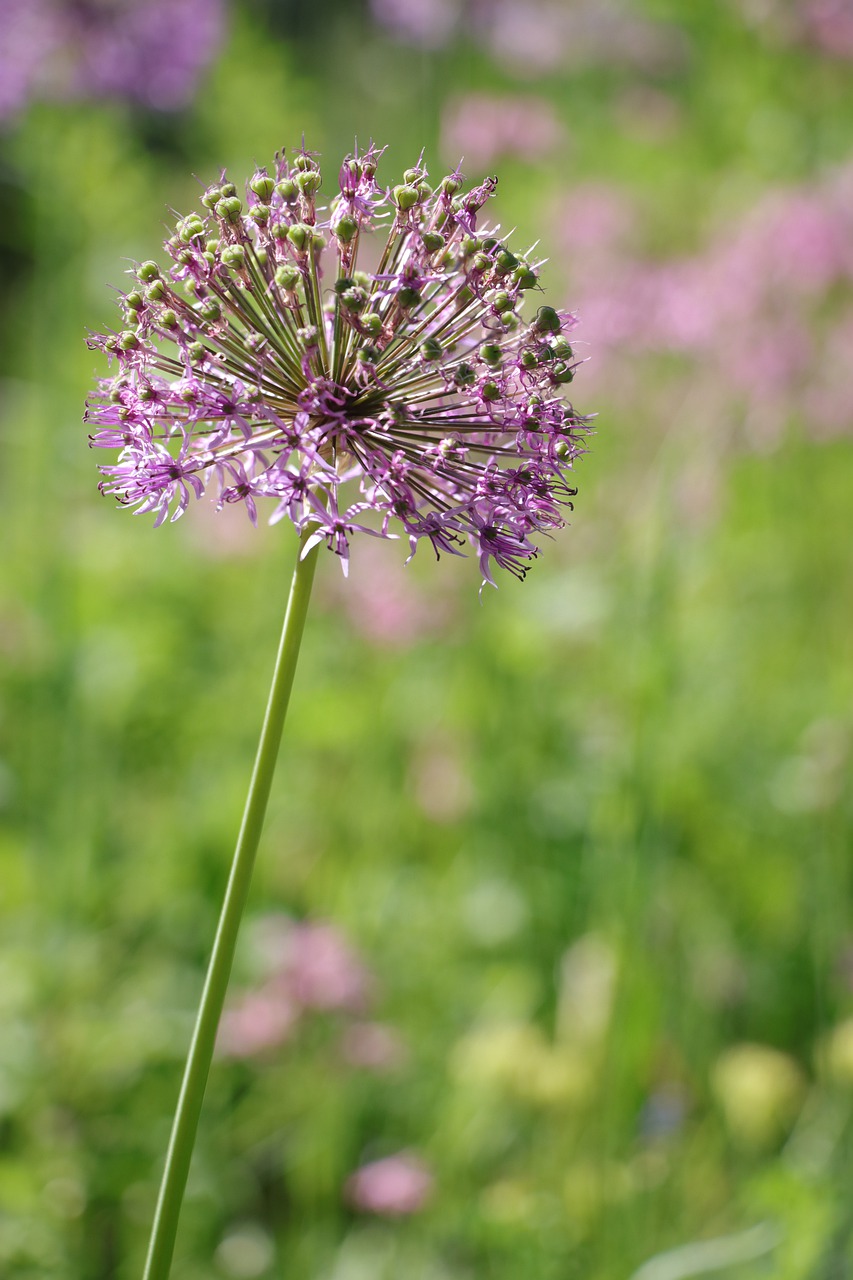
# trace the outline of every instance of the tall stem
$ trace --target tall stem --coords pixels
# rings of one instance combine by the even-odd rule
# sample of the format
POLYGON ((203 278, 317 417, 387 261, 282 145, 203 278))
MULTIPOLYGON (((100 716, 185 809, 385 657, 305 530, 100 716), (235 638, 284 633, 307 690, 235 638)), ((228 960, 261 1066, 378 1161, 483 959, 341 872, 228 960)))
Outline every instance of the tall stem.
POLYGON ((244 813, 180 1091, 150 1241, 143 1280, 168 1280, 181 1208, 204 1095, 233 960, 240 921, 243 914, 273 778, 311 592, 318 548, 314 547, 302 558, 306 534, 301 540, 262 730, 244 813))

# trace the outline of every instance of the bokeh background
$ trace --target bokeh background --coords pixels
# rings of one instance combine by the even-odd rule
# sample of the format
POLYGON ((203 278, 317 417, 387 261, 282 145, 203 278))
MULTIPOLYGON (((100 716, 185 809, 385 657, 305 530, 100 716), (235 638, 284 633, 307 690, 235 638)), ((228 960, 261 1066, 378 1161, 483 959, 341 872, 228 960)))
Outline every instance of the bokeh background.
POLYGON ((853 931, 850 854, 853 648, 853 8, 848 0, 293 0, 1 0, 0 5, 0 410, 2 557, 0 580, 0 1274, 10 1280, 128 1280, 139 1275, 178 1082, 241 809, 295 548, 292 534, 201 505, 158 531, 100 498, 80 412, 100 363, 84 335, 112 324, 126 262, 158 255, 169 208, 186 213, 224 164, 237 181, 304 134, 332 174, 355 137, 389 144, 380 175, 389 183, 424 150, 434 178, 460 160, 470 180, 501 174, 493 215, 542 247, 548 300, 578 308, 586 363, 573 386, 577 408, 600 415, 572 520, 521 585, 510 577, 480 599, 475 561, 404 561, 399 544, 356 544, 348 583, 331 555, 323 561, 183 1219, 174 1280, 553 1280, 673 1280, 698 1273, 828 1280, 853 1274, 853 931))

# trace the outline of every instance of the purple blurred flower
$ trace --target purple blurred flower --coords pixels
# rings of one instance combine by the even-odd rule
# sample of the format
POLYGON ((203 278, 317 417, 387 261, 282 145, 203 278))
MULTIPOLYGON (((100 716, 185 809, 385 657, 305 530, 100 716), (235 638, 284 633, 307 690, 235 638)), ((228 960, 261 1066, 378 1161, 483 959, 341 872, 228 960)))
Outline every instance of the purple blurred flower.
POLYGON ((154 261, 138 267, 134 286, 121 300, 126 327, 89 343, 118 364, 117 377, 102 380, 88 407, 93 446, 120 450, 118 461, 103 467, 102 490, 162 523, 212 487, 220 504, 242 503, 254 523, 261 500, 273 503, 272 521, 286 517, 307 536, 306 549, 322 541, 346 563, 353 533, 407 538, 412 555, 424 537, 436 551, 457 554, 466 536, 474 547, 486 582, 497 565, 522 578, 538 549, 534 539, 562 526, 574 492, 568 477, 588 424, 562 397, 580 362, 568 339, 574 316, 542 305, 527 322, 518 315, 526 292, 538 288, 538 262, 512 252, 496 233, 478 225, 479 211, 495 191, 495 178, 467 191, 457 170, 431 189, 421 163, 406 171, 401 184, 384 190, 374 180, 380 152, 372 146, 365 154, 346 157, 339 173, 339 189, 328 210, 317 209, 320 168, 309 152, 277 156, 273 175, 259 169, 247 185, 247 208, 224 176, 203 195, 204 212, 180 219, 166 247, 174 265, 165 273, 154 261), (376 271, 357 270, 359 241, 377 223, 387 236, 376 271), (324 291, 322 263, 327 240, 336 276, 332 289, 324 291))
POLYGON ((531 96, 501 96, 473 93, 450 102, 443 114, 441 148, 445 155, 463 155, 472 166, 480 170, 488 168, 501 156, 516 155, 532 162, 565 145, 566 133, 552 106, 539 98, 531 96))
POLYGON ((19 112, 30 98, 116 96, 159 110, 173 110, 186 105, 194 92, 201 72, 213 58, 224 36, 225 0, 3 0, 3 40, 0 52, 0 120, 19 112))
POLYGON ((342 1037, 341 1046, 344 1059, 349 1065, 363 1069, 382 1073, 393 1070, 404 1063, 407 1056, 405 1047, 399 1036, 393 1029, 377 1022, 354 1022, 345 1029, 342 1037))
POLYGON ((445 44, 455 30, 459 17, 458 0, 370 0, 370 8, 375 19, 393 35, 413 44, 428 48, 438 48, 445 44))
POLYGON ((578 189, 559 206, 559 225, 572 252, 573 285, 601 354, 595 373, 613 390, 634 397, 635 356, 644 360, 649 352, 674 353, 692 362, 690 373, 694 388, 707 379, 701 398, 718 434, 721 415, 743 420, 749 440, 761 446, 776 440, 795 413, 815 435, 829 435, 850 427, 853 386, 849 360, 842 355, 853 321, 853 166, 847 166, 801 187, 768 191, 738 219, 731 218, 694 253, 661 259, 645 258, 631 242, 635 219, 623 196, 600 188, 578 189))
POLYGON ((425 1206, 433 1188, 433 1177, 420 1159, 410 1152, 403 1151, 394 1155, 364 1165, 348 1179, 345 1190, 346 1198, 352 1206, 364 1212, 389 1217, 400 1217, 418 1212, 425 1206))
POLYGON ((293 926, 284 973, 295 999, 302 1007, 320 1010, 345 1010, 356 1012, 362 1011, 367 1002, 372 984, 370 976, 360 958, 334 926, 322 923, 305 923, 293 926))
POLYGON ((55 7, 47 0, 2 0, 2 40, 0 44, 0 121, 7 120, 20 112, 35 92, 43 65, 55 54, 63 38, 61 21, 55 7))
POLYGON ((676 26, 652 21, 637 14, 629 0, 370 0, 372 15, 394 37, 425 48, 439 48, 463 33, 487 48, 512 71, 524 77, 534 77, 568 65, 619 64, 659 73, 684 59, 684 40, 676 26))
POLYGON ((239 1058, 251 1057, 281 1044, 288 1039, 300 1017, 300 1010, 282 984, 268 984, 263 990, 245 994, 224 1011, 217 1034, 217 1050, 225 1056, 239 1058))
POLYGON ((740 7, 745 21, 767 35, 773 43, 793 44, 798 43, 811 46, 830 56, 842 59, 853 59, 853 0, 764 0, 759 5, 753 0, 740 0, 740 7))
POLYGON ((219 1052, 232 1057, 249 1057, 281 1044, 288 1040, 304 1014, 314 1011, 362 1015, 369 1004, 374 985, 372 976, 358 954, 333 924, 322 922, 293 922, 285 916, 269 916, 256 924, 255 945, 260 957, 264 977, 259 985, 233 999, 222 1018, 218 1039, 219 1052))

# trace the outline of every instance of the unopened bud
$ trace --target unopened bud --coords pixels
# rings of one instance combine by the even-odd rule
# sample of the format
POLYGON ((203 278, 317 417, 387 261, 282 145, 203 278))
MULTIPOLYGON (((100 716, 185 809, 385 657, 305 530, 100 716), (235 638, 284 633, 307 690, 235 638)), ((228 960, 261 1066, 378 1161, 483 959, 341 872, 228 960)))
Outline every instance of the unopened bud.
POLYGON ((257 171, 249 181, 249 187, 263 202, 267 202, 270 198, 275 188, 275 182, 269 175, 262 171, 257 171))

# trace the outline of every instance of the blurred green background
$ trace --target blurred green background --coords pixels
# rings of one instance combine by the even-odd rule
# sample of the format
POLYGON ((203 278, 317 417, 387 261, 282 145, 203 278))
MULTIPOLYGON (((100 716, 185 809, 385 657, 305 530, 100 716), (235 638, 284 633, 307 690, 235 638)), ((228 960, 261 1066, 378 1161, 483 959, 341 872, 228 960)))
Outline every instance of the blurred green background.
POLYGON ((348 583, 331 555, 322 561, 270 814, 183 1217, 174 1280, 482 1280, 671 1280, 694 1274, 834 1280, 853 1274, 853 929, 851 906, 853 267, 853 11, 847 0, 381 0, 329 3, 6 0, 0 12, 0 407, 3 562, 0 603, 0 1275, 11 1280, 128 1280, 139 1275, 181 1070, 253 754, 294 552, 292 532, 200 505, 157 531, 101 499, 80 413, 101 364, 84 335, 113 324, 126 261, 158 256, 169 209, 187 212, 223 164, 236 182, 302 137, 323 156, 327 190, 354 137, 389 144, 379 177, 389 183, 424 150, 434 178, 464 158, 466 176, 501 175, 491 215, 542 247, 547 300, 578 308, 588 361, 575 382, 577 408, 600 415, 570 529, 549 544, 527 580, 478 597, 475 561, 404 561, 398 543, 355 545, 348 583))

